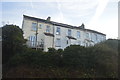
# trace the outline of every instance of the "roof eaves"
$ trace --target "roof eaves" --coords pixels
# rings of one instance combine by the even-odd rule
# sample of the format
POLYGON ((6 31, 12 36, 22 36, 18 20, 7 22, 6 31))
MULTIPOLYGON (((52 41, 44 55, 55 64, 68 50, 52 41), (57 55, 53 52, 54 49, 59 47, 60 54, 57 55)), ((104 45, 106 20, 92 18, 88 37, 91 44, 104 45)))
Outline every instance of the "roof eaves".
POLYGON ((73 29, 77 29, 90 31, 96 33, 101 34, 106 36, 106 34, 103 34, 103 33, 92 30, 88 29, 85 29, 78 27, 66 24, 56 22, 52 21, 47 21, 47 20, 34 17, 26 16, 28 15, 22 15, 26 18, 30 18, 28 19, 36 20, 46 23, 52 24, 58 26, 69 28, 73 29))
POLYGON ((85 29, 85 30, 90 31, 96 33, 101 34, 106 36, 107 35, 100 32, 89 29, 85 29))

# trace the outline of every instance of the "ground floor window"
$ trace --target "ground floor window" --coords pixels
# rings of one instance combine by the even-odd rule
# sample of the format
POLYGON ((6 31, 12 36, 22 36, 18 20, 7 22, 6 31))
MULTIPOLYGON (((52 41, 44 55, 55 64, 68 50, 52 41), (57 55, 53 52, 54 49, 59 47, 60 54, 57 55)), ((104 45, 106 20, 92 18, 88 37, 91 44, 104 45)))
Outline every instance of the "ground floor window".
POLYGON ((29 40, 30 44, 28 45, 35 47, 36 43, 36 36, 29 36, 29 40))
POLYGON ((61 40, 62 39, 58 38, 56 40, 56 45, 54 46, 58 47, 61 47, 61 40))

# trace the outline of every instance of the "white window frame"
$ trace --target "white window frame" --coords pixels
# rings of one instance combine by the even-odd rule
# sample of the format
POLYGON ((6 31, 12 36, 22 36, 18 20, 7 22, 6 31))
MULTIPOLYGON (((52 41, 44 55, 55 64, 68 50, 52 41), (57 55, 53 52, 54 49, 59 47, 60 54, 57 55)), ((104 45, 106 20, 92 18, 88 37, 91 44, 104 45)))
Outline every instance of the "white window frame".
POLYGON ((46 32, 49 33, 50 33, 50 26, 48 24, 46 27, 46 32))
POLYGON ((31 46, 34 46, 35 48, 36 40, 36 36, 35 35, 33 36, 29 36, 29 40, 31 44, 31 46))
POLYGON ((80 31, 77 31, 77 38, 80 38, 80 31), (79 34, 78 35, 78 33, 79 33, 79 34))
POLYGON ((60 35, 61 31, 60 27, 57 27, 56 30, 56 34, 59 35, 60 35))
POLYGON ((37 30, 37 23, 34 23, 33 21, 32 26, 32 30, 35 31, 37 30))
POLYGON ((86 34, 86 39, 90 39, 90 36, 88 32, 86 34))
POLYGON ((42 24, 39 24, 39 29, 42 29, 42 24))
POLYGON ((68 36, 71 36, 72 34, 72 30, 70 29, 68 29, 68 36))
POLYGON ((60 38, 56 38, 56 42, 55 46, 57 47, 61 47, 61 39, 60 38))

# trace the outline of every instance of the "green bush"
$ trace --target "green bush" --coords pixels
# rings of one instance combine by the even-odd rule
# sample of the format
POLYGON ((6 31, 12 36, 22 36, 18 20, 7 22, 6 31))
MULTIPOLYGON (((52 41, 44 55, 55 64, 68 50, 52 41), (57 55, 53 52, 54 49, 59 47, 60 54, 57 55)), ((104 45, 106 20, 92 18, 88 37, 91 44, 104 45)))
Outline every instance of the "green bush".
POLYGON ((56 53, 56 49, 54 48, 48 48, 48 53, 54 53, 52 54, 56 53))
POLYGON ((74 45, 72 45, 68 47, 64 50, 63 55, 63 62, 65 66, 78 67, 83 67, 84 65, 83 61, 84 63, 86 60, 86 56, 84 55, 85 53, 85 47, 74 45))
POLYGON ((117 53, 116 49, 112 49, 111 44, 116 48, 118 48, 113 45, 112 40, 110 45, 110 42, 108 45, 107 41, 101 43, 91 47, 85 47, 76 45, 72 45, 64 49, 64 51, 61 49, 56 50, 53 48, 49 48, 49 50, 48 52, 44 52, 40 50, 36 50, 28 48, 26 48, 24 53, 19 53, 12 57, 9 63, 14 66, 17 66, 25 64, 29 66, 36 67, 56 68, 54 67, 62 68, 67 68, 75 70, 80 70, 84 72, 83 74, 87 74, 82 76, 84 76, 103 77, 117 77, 117 63, 118 51, 117 53))
POLYGON ((19 26, 13 25, 6 25, 2 27, 2 63, 4 64, 8 62, 10 58, 16 54, 17 53, 21 53, 25 51, 23 50, 27 47, 24 45, 26 41, 23 37, 23 33, 22 29, 19 28, 19 26))
POLYGON ((94 48, 93 53, 95 56, 94 55, 96 65, 95 63, 95 66, 96 72, 98 75, 110 77, 114 77, 117 76, 117 69, 118 69, 117 65, 118 65, 117 61, 118 59, 118 55, 117 51, 112 49, 112 48, 105 44, 98 44, 100 45, 96 45, 94 48), (114 76, 113 75, 114 73, 114 76))

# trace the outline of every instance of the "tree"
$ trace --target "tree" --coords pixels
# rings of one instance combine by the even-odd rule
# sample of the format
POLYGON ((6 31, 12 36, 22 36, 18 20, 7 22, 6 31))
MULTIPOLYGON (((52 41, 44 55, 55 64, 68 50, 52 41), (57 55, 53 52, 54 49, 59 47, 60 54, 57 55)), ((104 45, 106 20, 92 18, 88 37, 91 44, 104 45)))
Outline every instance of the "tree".
POLYGON ((64 65, 74 67, 83 67, 86 61, 85 48, 85 47, 80 46, 76 45, 72 45, 68 47, 64 50, 63 55, 63 61, 64 65), (83 62, 84 62, 84 63, 83 64, 83 62))
POLYGON ((96 45, 93 47, 92 52, 94 55, 95 60, 95 64, 96 74, 100 76, 99 77, 101 76, 106 77, 117 77, 117 72, 118 66, 117 68, 118 64, 117 62, 118 60, 118 51, 117 50, 118 46, 117 48, 118 42, 118 40, 106 40, 106 41, 96 45))
POLYGON ((25 46, 26 45, 24 45, 26 41, 23 37, 23 31, 18 27, 20 26, 12 25, 6 25, 2 27, 2 54, 3 52, 2 56, 3 60, 2 59, 3 63, 3 64, 7 62, 14 54, 18 53, 22 53, 25 46))

